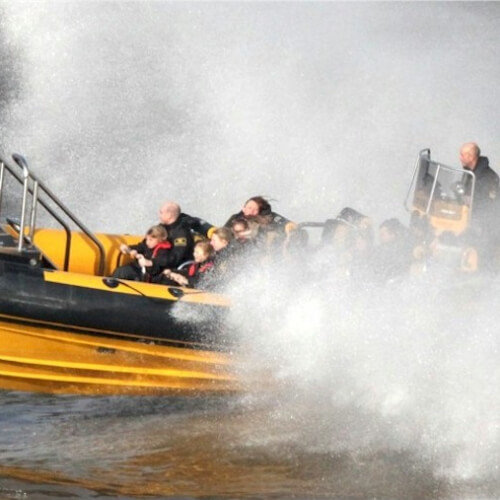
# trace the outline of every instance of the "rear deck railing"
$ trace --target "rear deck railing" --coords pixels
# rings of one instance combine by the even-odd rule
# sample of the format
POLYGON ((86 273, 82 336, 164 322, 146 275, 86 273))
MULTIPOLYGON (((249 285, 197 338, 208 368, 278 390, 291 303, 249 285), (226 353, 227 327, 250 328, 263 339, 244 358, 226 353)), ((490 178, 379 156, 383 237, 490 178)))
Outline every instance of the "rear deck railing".
POLYGON ((15 163, 10 163, 0 153, 0 213, 1 213, 5 174, 7 172, 22 185, 21 213, 19 219, 17 252, 22 253, 25 244, 32 245, 35 230, 38 205, 42 206, 51 217, 64 229, 66 236, 63 270, 68 272, 71 248, 71 231, 69 226, 57 211, 58 210, 76 225, 89 239, 99 252, 98 269, 98 274, 103 276, 105 263, 105 252, 102 244, 96 237, 63 203, 30 169, 25 158, 18 154, 11 155, 15 163), (43 199, 38 196, 41 191, 58 208, 55 210, 43 199), (28 236, 25 235, 25 228, 28 215, 28 204, 29 206, 29 217, 28 236))
POLYGON ((426 167, 425 172, 426 174, 431 166, 435 169, 431 179, 432 183, 428 198, 425 213, 425 217, 430 215, 432 204, 436 197, 436 191, 439 184, 441 174, 453 174, 461 178, 461 183, 464 184, 464 180, 469 176, 471 185, 469 199, 467 204, 469 208, 468 217, 470 223, 474 199, 475 187, 476 180, 475 175, 472 171, 452 167, 431 160, 431 154, 430 149, 424 149, 419 152, 415 165, 414 170, 408 191, 404 203, 404 207, 408 212, 412 212, 412 203, 411 196, 414 196, 417 189, 418 177, 422 174, 421 170, 426 167))

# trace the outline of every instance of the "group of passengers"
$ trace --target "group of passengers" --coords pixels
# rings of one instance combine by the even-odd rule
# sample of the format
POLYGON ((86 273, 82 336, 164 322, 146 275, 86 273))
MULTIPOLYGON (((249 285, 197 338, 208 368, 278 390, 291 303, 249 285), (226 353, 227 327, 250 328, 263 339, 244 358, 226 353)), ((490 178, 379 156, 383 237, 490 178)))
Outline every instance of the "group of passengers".
MULTIPOLYGON (((431 268, 434 273, 443 273, 448 277, 451 273, 455 276, 475 271, 480 267, 485 270, 500 271, 500 198, 499 177, 489 165, 488 157, 481 156, 480 148, 474 143, 465 143, 460 150, 460 159, 464 170, 474 173, 475 184, 474 193, 470 193, 472 186, 464 186, 465 195, 474 197, 471 225, 467 230, 459 234, 450 230, 438 229, 432 226, 430 218, 423 216, 417 212, 412 214, 410 225, 406 228, 398 219, 389 219, 380 224, 377 246, 370 220, 352 209, 344 209, 336 219, 331 220, 329 230, 323 233, 323 245, 329 246, 333 253, 333 267, 337 275, 358 278, 364 282, 369 281, 386 283, 407 275, 418 275, 431 268)), ((472 178, 469 173, 464 179, 469 180, 472 178)))
MULTIPOLYGON (((131 262, 116 269, 112 276, 120 279, 139 280, 163 284, 195 287, 207 285, 209 277, 224 281, 238 270, 244 262, 260 262, 268 257, 281 258, 304 246, 308 235, 293 222, 272 211, 269 201, 260 195, 246 201, 240 212, 232 215, 222 227, 217 228, 202 219, 182 213, 179 205, 171 201, 165 202, 159 210, 160 222, 148 230, 143 240, 136 245, 120 245, 120 251, 131 256, 131 262)), ((326 220, 319 250, 328 255, 330 266, 337 275, 385 283, 407 274, 421 272, 427 265, 446 260, 465 272, 477 269, 477 251, 472 247, 468 248, 461 238, 452 233, 434 234, 427 219, 415 217, 407 228, 397 219, 389 219, 380 224, 377 245, 371 220, 353 209, 345 207, 335 219, 326 220)), ((495 207, 495 213, 500 217, 498 210, 500 201, 498 176, 489 166, 487 157, 480 156, 480 151, 476 143, 466 143, 460 149, 460 158, 464 169, 474 172, 476 183, 475 194, 478 213, 491 213, 491 207, 495 207)), ((491 233, 491 227, 483 227, 481 231, 491 233)), ((495 228, 499 224, 495 216, 495 228)))
POLYGON ((199 218, 182 213, 179 205, 171 201, 164 202, 159 211, 160 220, 158 224, 150 228, 141 242, 135 245, 121 244, 120 253, 130 255, 131 262, 116 269, 112 276, 116 278, 165 284, 198 287, 202 280, 206 286, 208 275, 214 275, 220 281, 234 274, 244 259, 267 255, 271 248, 286 241, 288 235, 296 228, 295 224, 272 211, 270 203, 263 196, 255 196, 246 201, 240 212, 231 216, 223 227, 216 227, 199 218))
POLYGON ((395 218, 387 219, 380 224, 376 236, 370 220, 348 207, 342 211, 337 218, 331 221, 331 231, 324 231, 321 246, 323 253, 327 255, 330 268, 329 272, 337 280, 349 280, 356 283, 384 284, 397 281, 411 275, 419 275, 433 267, 440 272, 451 273, 455 276, 477 269, 478 256, 475 249, 466 245, 454 233, 446 232, 436 235, 426 220, 421 218, 414 219, 408 228, 395 218))

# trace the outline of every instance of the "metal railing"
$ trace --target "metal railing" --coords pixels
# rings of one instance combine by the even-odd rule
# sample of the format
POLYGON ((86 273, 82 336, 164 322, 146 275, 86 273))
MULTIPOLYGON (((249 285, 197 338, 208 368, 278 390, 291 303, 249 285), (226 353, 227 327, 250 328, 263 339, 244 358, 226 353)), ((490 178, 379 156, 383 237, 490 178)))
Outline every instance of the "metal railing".
POLYGON ((424 149, 419 152, 410 184, 405 200, 404 204, 406 211, 411 211, 410 198, 417 188, 417 181, 422 166, 422 162, 426 162, 428 167, 432 166, 436 169, 432 178, 432 185, 428 197, 425 213, 425 215, 429 215, 439 183, 441 173, 449 172, 456 175, 461 178, 470 177, 471 182, 470 187, 469 199, 467 203, 469 208, 468 217, 468 221, 470 221, 473 207, 476 180, 475 175, 472 171, 451 167, 435 161, 431 160, 430 149, 424 149))
POLYGON ((52 201, 60 211, 78 227, 90 240, 96 247, 99 253, 98 275, 104 275, 105 253, 103 245, 95 236, 52 192, 29 168, 26 159, 18 154, 12 154, 13 163, 22 169, 21 173, 0 154, 0 213, 1 211, 2 199, 5 177, 5 172, 7 172, 22 185, 22 195, 21 212, 19 226, 18 252, 22 252, 26 240, 31 245, 35 231, 38 204, 42 206, 52 218, 62 226, 66 235, 63 270, 68 272, 71 246, 71 231, 68 225, 52 207, 39 197, 40 191, 52 201), (31 201, 28 236, 25 236, 25 228, 29 198, 31 194, 31 201))
POLYGON ((409 203, 410 196, 414 190, 416 183, 418 173, 422 161, 430 161, 430 156, 431 152, 428 148, 420 151, 417 158, 408 190, 407 194, 404 201, 404 206, 407 211, 411 211, 410 210, 408 201, 409 203))

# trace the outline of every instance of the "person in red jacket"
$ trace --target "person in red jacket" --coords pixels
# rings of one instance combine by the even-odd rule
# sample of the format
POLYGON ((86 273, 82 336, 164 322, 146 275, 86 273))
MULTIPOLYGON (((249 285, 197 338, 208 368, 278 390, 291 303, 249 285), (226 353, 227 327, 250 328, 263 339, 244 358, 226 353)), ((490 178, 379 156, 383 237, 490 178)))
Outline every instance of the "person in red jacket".
POLYGON ((120 251, 124 254, 128 254, 135 260, 130 264, 118 267, 111 276, 116 278, 140 281, 154 281, 156 277, 160 276, 168 263, 169 253, 172 248, 172 244, 167 240, 168 236, 167 232, 162 225, 157 225, 151 227, 146 233, 145 237, 139 244, 129 246, 123 243, 120 247, 120 251))
POLYGON ((197 287, 201 279, 205 277, 213 270, 214 264, 213 260, 215 252, 209 241, 200 241, 195 245, 193 253, 194 261, 187 268, 174 272, 167 268, 163 273, 163 275, 170 280, 182 286, 197 287))

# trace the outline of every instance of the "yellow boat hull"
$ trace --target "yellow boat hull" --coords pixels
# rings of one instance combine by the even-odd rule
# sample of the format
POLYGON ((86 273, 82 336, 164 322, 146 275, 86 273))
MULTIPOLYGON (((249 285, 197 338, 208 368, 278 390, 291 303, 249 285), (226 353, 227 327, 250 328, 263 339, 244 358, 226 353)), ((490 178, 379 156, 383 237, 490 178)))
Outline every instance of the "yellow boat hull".
POLYGON ((230 354, 166 345, 157 345, 128 340, 61 331, 51 327, 27 325, 6 321, 0 321, 0 333, 2 340, 2 348, 0 354, 0 388, 5 389, 53 393, 96 395, 178 395, 234 392, 241 389, 235 374, 235 364, 230 354))

